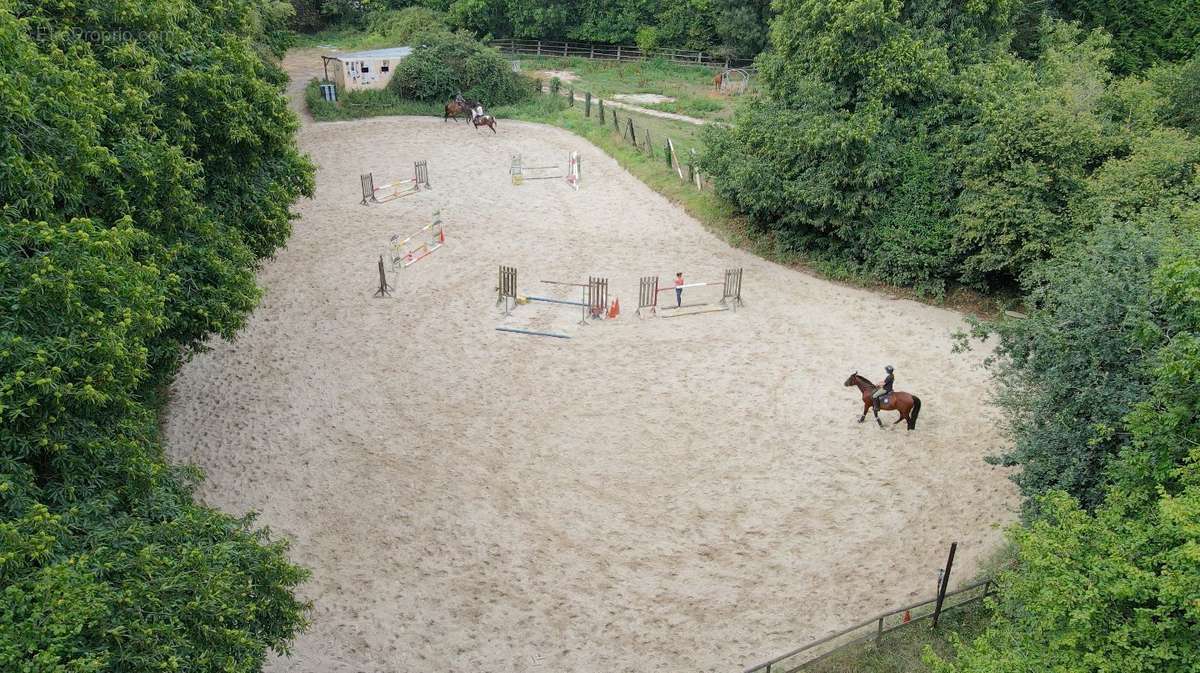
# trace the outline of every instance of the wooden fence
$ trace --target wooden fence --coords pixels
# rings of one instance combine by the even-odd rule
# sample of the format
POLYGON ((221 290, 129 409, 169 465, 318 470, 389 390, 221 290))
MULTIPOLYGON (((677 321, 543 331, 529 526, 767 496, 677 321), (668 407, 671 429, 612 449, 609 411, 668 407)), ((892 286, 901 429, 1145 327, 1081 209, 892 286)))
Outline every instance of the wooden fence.
POLYGON ((502 39, 491 41, 491 45, 504 53, 522 55, 553 57, 578 57, 592 59, 623 61, 636 61, 659 59, 681 64, 714 68, 748 68, 753 65, 753 60, 732 58, 708 52, 676 49, 658 49, 646 52, 635 46, 544 40, 502 39))
POLYGON ((784 654, 745 669, 743 673, 794 673, 840 652, 845 648, 871 640, 878 643, 885 635, 980 601, 994 593, 994 580, 986 579, 938 596, 888 611, 784 654), (941 605, 940 610, 936 607, 939 601, 954 599, 941 605))
POLYGON ((623 111, 618 116, 618 108, 605 108, 603 99, 592 98, 591 92, 583 92, 583 99, 577 99, 574 87, 564 89, 560 81, 555 80, 546 88, 538 79, 535 84, 536 91, 558 97, 566 97, 568 107, 578 107, 585 118, 594 119, 601 127, 610 127, 613 133, 632 146, 649 156, 659 158, 670 171, 678 176, 680 181, 689 183, 702 192, 711 185, 700 172, 698 155, 694 149, 682 157, 676 150, 675 144, 671 138, 663 138, 661 143, 657 143, 649 128, 638 128, 634 121, 633 113, 623 111))

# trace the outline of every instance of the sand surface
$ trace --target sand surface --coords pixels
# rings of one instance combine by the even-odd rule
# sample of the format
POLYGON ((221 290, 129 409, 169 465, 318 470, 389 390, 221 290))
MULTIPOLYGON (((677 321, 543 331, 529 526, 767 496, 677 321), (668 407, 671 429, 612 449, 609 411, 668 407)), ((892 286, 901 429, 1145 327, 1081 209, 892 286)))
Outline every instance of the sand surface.
MULTIPOLYGON (((1017 500, 1004 472, 981 461, 1002 442, 993 412, 960 393, 982 377, 979 354, 952 355, 950 334, 963 320, 950 311, 831 284, 731 248, 583 140, 563 130, 501 119, 496 136, 434 118, 387 118, 304 126, 299 141, 319 165, 316 199, 300 203, 292 241, 260 272, 265 298, 235 343, 218 342, 183 368, 175 383, 165 431, 172 458, 204 468, 203 501, 233 513, 259 510, 262 522, 293 541, 292 558, 314 572, 302 593, 314 602, 313 627, 269 670, 306 672, 487 671, 735 671, 895 605, 932 594, 949 542, 960 542, 955 577, 964 582, 999 541, 1017 500), (735 312, 640 320, 635 315, 638 276, 684 271, 688 281, 718 281, 725 267, 745 267, 745 307, 735 312), (574 308, 534 303, 500 318, 494 289, 499 264, 516 265, 524 293, 569 298, 575 294, 537 281, 607 276, 623 310, 621 318, 580 327, 574 308), (925 402, 916 431, 857 423, 859 396, 842 383, 855 369, 878 379, 886 363, 896 365, 898 388, 918 393, 925 402), (377 260, 391 234, 416 230, 441 209, 447 246, 392 277, 394 298, 374 299, 377 260), (433 190, 391 203, 361 207, 359 173, 404 177, 417 159, 428 159, 433 190), (572 149, 582 153, 583 187, 576 193, 559 179, 511 185, 509 155, 563 162, 572 149), (570 341, 495 332, 502 324, 569 333, 570 341)), ((294 95, 321 62, 311 51, 290 56, 294 95)), ((687 302, 711 301, 718 287, 687 291, 687 302)))

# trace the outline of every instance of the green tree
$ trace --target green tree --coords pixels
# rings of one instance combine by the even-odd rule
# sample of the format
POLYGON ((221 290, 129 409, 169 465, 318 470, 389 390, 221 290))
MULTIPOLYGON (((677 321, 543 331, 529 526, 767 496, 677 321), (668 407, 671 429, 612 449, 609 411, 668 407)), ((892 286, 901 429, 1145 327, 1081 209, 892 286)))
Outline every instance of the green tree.
POLYGON ((770 21, 773 15, 770 0, 754 0, 747 2, 735 0, 714 0, 714 21, 716 35, 723 48, 732 56, 740 58, 752 58, 764 50, 768 43, 770 21))
POLYGON ((1095 230, 1079 242, 1063 248, 1055 259, 1037 267, 1026 279, 1027 302, 1032 308, 1027 318, 977 326, 976 336, 997 336, 994 370, 999 385, 997 401, 1007 412, 1013 447, 997 460, 1023 469, 1015 478, 1023 493, 1031 497, 1055 489, 1064 490, 1090 508, 1100 503, 1104 493, 1108 465, 1124 442, 1115 425, 1146 393, 1148 381, 1143 354, 1160 347, 1173 317, 1152 299, 1151 278, 1165 251, 1200 222, 1200 185, 1197 181, 1200 142, 1176 130, 1161 130, 1134 142, 1131 156, 1108 161, 1089 180, 1072 207, 1082 229, 1095 223, 1095 230))
POLYGON ((1148 74, 1161 105, 1160 112, 1162 122, 1188 131, 1194 135, 1200 135, 1200 52, 1187 61, 1176 65, 1159 66, 1148 74))
POLYGON ((1102 28, 1114 37, 1114 67, 1121 74, 1137 72, 1164 61, 1180 61, 1195 55, 1200 47, 1200 0, 1058 0, 1057 5, 1066 17, 1081 22, 1084 26, 1102 28))
POLYGON ((507 61, 496 50, 482 44, 464 31, 456 33, 436 32, 424 34, 411 55, 400 62, 388 87, 400 97, 426 101, 445 101, 459 93, 470 99, 482 100, 488 106, 508 104, 529 98, 533 92, 532 82, 511 70, 507 61))
POLYGON ((1007 55, 968 68, 962 78, 966 82, 958 112, 961 119, 962 186, 953 217, 957 232, 954 248, 964 261, 960 279, 969 284, 985 287, 1017 279, 1037 262, 1049 257, 1053 250, 1076 230, 1069 212, 1071 202, 1082 190, 1090 170, 1128 142, 1103 108, 1110 77, 1104 65, 1109 54, 1103 34, 1095 33, 1084 38, 1076 27, 1059 22, 1046 22, 1043 28, 1043 47, 1037 63, 1028 63, 1007 55))
POLYGON ((1000 577, 1001 599, 994 622, 979 639, 959 646, 956 661, 948 662, 926 653, 937 673, 1144 671, 1183 673, 1200 669, 1200 605, 1200 554, 1200 422, 1200 262, 1194 228, 1190 237, 1164 255, 1154 274, 1152 300, 1163 320, 1159 347, 1145 359, 1150 386, 1147 396, 1124 419, 1128 438, 1112 470, 1115 483, 1094 515, 1083 511, 1065 492, 1054 492, 1041 499, 1042 517, 1027 528, 1013 530, 1020 565, 1000 577))
POLYGON ((283 74, 266 60, 282 46, 284 12, 277 2, 178 3, 154 2, 10 3, 0 8, 0 186, 0 461, 0 670, 56 671, 258 670, 271 650, 283 651, 302 624, 305 606, 292 595, 305 572, 286 561, 285 549, 247 519, 236 519, 192 503, 193 475, 169 467, 158 442, 155 403, 180 361, 211 335, 233 336, 258 298, 253 272, 290 234, 290 202, 312 191, 312 166, 294 147, 295 120, 282 97, 283 74))

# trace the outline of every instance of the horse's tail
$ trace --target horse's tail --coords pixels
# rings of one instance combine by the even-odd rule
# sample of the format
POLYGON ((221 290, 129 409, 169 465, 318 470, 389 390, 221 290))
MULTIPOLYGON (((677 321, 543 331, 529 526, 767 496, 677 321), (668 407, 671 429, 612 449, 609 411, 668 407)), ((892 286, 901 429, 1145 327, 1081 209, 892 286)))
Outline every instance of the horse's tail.
POLYGON ((908 430, 912 430, 915 429, 918 417, 922 404, 920 398, 915 395, 912 396, 914 403, 912 412, 909 417, 908 424, 908 430))

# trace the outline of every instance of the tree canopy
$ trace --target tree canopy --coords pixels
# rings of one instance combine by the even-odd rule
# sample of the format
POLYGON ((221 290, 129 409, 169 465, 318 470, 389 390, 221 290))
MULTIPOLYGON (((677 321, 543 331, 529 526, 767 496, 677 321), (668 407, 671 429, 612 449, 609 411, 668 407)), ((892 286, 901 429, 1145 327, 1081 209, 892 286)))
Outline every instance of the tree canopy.
POLYGON ((185 357, 213 334, 232 338, 259 297, 253 273, 290 235, 289 203, 313 190, 313 168, 294 146, 296 122, 281 95, 283 74, 266 59, 284 46, 289 4, 251 0, 224 2, 52 2, 9 0, 0 6, 0 204, 0 485, 0 669, 48 671, 157 670, 257 671, 271 649, 283 651, 302 623, 305 606, 292 593, 306 573, 286 560, 283 547, 249 519, 234 518, 193 503, 191 492, 198 475, 167 466, 158 438, 156 413, 162 387, 185 357))

